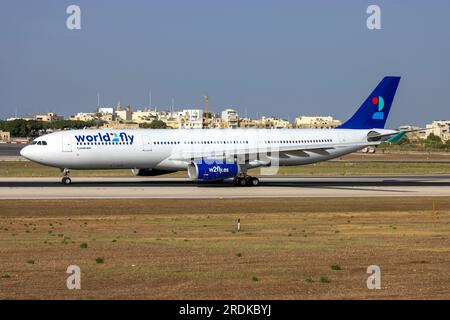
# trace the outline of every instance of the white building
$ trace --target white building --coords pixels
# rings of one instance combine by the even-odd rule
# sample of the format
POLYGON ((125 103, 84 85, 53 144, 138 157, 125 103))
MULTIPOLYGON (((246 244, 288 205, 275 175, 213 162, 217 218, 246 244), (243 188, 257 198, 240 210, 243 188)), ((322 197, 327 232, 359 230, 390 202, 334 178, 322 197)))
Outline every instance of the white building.
MULTIPOLYGON (((115 115, 114 108, 110 107, 99 107, 97 110, 97 112, 101 120, 108 122, 115 121, 115 115)), ((120 102, 118 105, 119 105, 120 108, 120 102)))
POLYGON ((132 121, 132 115, 131 106, 128 105, 125 109, 123 109, 119 107, 116 108, 115 114, 116 116, 116 120, 132 121))
POLYGON ((95 120, 96 118, 94 113, 86 113, 80 112, 75 115, 71 115, 70 118, 70 120, 75 121, 86 121, 84 122, 95 120))
POLYGON ((7 132, 0 130, 0 140, 2 141, 6 141, 6 142, 10 141, 10 134, 11 133, 7 132))
POLYGON ((426 130, 425 133, 425 138, 427 138, 432 132, 435 136, 439 136, 443 142, 450 140, 450 120, 436 120, 431 123, 426 125, 426 128, 431 130, 426 130))
POLYGON ((50 112, 46 114, 35 115, 34 119, 38 121, 47 122, 51 122, 64 120, 64 116, 60 116, 53 112, 50 112))
POLYGON ((276 118, 274 119, 273 120, 273 128, 277 129, 290 128, 292 127, 290 122, 288 120, 276 118))
POLYGON ((221 114, 221 118, 227 128, 237 128, 239 124, 239 117, 237 111, 233 109, 224 109, 221 114))
POLYGON ((153 122, 151 121, 158 120, 158 115, 156 111, 150 111, 147 109, 143 109, 145 110, 138 110, 132 113, 132 121, 138 123, 153 122))
POLYGON ((411 125, 403 125, 398 128, 399 131, 413 131, 406 134, 408 138, 412 141, 416 141, 421 139, 425 139, 426 133, 426 131, 422 130, 423 131, 419 131, 420 127, 419 126, 411 125))
MULTIPOLYGON (((262 116, 261 118, 251 121, 254 123, 254 127, 258 128, 273 129, 281 129, 292 128, 292 127, 291 123, 287 120, 275 117, 268 117, 262 116)), ((242 123, 241 126, 242 128, 242 123)))
POLYGON ((295 127, 300 128, 317 128, 321 129, 330 128, 335 128, 341 124, 340 120, 335 120, 333 117, 329 116, 300 116, 295 119, 295 127))
POLYGON ((99 107, 97 111, 99 112, 97 113, 106 114, 114 114, 114 108, 110 107, 99 107))
POLYGON ((181 128, 190 129, 202 129, 203 125, 203 110, 201 109, 185 109, 182 111, 181 118, 181 128))

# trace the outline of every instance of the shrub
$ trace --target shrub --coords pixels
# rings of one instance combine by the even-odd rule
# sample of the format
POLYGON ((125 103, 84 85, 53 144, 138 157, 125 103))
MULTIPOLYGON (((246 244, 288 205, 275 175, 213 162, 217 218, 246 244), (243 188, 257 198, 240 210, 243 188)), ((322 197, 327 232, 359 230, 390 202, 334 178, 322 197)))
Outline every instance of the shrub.
POLYGON ((337 263, 333 263, 332 265, 331 263, 331 269, 337 271, 341 270, 341 268, 337 263))

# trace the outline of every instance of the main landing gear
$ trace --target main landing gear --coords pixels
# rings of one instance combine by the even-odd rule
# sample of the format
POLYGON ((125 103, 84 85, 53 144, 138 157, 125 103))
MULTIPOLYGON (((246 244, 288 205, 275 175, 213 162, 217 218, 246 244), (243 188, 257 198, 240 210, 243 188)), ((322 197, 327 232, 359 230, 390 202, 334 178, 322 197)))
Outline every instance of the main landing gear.
POLYGON ((63 174, 62 180, 61 181, 63 185, 70 185, 72 182, 70 176, 69 178, 70 171, 69 169, 65 168, 61 170, 63 174))
POLYGON ((255 177, 248 176, 244 176, 242 177, 238 176, 233 179, 233 184, 237 186, 258 186, 260 183, 259 179, 255 177))

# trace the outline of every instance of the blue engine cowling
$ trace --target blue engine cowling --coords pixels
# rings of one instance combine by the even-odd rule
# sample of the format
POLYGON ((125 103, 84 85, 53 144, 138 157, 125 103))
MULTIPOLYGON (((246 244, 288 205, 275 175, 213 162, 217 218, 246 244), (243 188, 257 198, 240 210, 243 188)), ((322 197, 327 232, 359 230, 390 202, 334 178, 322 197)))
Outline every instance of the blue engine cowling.
POLYGON ((239 171, 239 165, 235 163, 217 162, 211 160, 206 163, 204 160, 195 160, 188 165, 188 175, 191 180, 203 180, 208 181, 221 180, 234 177, 238 175, 239 171))

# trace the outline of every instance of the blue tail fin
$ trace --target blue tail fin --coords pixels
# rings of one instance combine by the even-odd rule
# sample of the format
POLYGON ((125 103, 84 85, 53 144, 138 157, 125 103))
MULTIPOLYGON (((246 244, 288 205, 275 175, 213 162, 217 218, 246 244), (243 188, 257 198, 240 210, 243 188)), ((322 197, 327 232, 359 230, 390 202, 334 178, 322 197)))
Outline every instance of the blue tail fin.
POLYGON ((349 120, 337 128, 354 129, 361 129, 384 128, 400 79, 400 77, 388 76, 382 79, 382 80, 371 94, 349 120))

